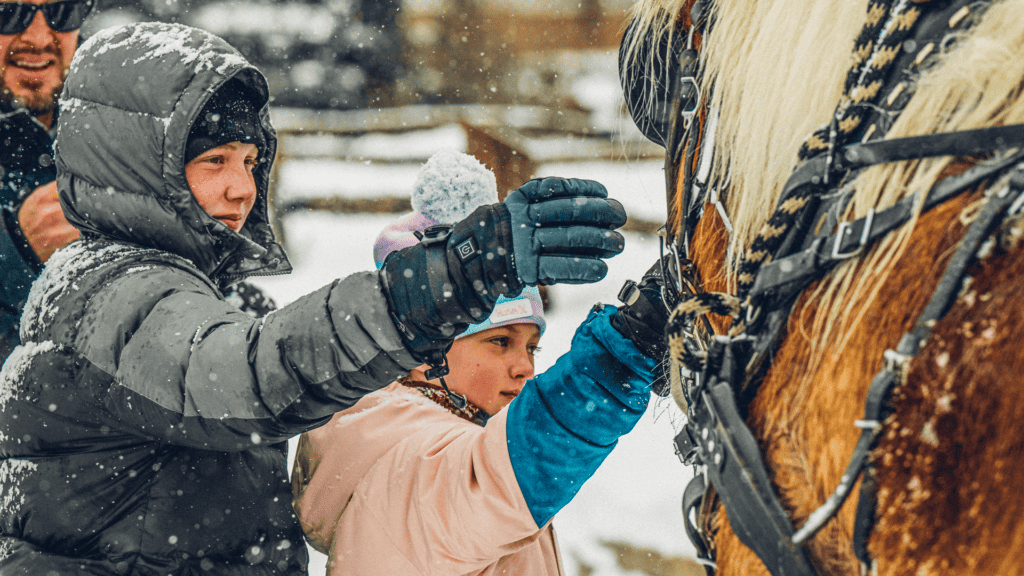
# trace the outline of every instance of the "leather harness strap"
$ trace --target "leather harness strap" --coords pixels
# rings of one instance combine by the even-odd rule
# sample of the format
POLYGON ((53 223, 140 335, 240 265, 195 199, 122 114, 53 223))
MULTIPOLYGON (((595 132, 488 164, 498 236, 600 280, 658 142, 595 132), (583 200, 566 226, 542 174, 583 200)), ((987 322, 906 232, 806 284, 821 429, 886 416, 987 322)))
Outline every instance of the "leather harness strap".
MULTIPOLYGON (((887 412, 886 400, 896 384, 904 381, 910 360, 928 340, 936 324, 951 308, 967 274, 967 268, 974 260, 982 244, 1008 215, 1019 212, 1021 195, 1024 190, 1024 162, 1018 161, 1011 174, 1006 188, 992 195, 972 222, 955 253, 948 263, 938 285, 912 331, 903 335, 896 349, 885 351, 885 368, 875 376, 869 389, 864 419, 860 424, 862 432, 854 458, 866 459, 887 412)), ((862 484, 856 514, 853 544, 854 552, 865 567, 874 563, 868 551, 868 541, 875 517, 877 487, 873 475, 868 474, 862 484)))
MULTIPOLYGON (((680 459, 703 470, 685 490, 683 508, 685 527, 709 573, 714 565, 712 538, 699 518, 692 523, 689 513, 705 509, 712 486, 739 540, 755 552, 774 576, 818 576, 820 567, 805 545, 838 512, 868 464, 890 392, 900 381, 903 368, 930 333, 930 326, 945 314, 980 243, 1003 218, 1024 187, 1024 124, 871 142, 870 137, 882 138, 893 118, 876 105, 869 114, 857 111, 864 134, 849 133, 838 141, 830 136, 828 154, 812 155, 790 176, 781 198, 800 197, 808 202, 778 244, 771 246, 769 262, 752 269, 752 280, 738 295, 749 303, 746 317, 735 323, 742 327, 728 336, 716 336, 706 348, 693 344, 696 322, 707 319, 701 314, 680 314, 669 324, 670 339, 684 342, 672 352, 689 350, 692 357, 701 357, 701 367, 691 374, 680 372, 688 424, 674 439, 680 459), (787 319, 800 292, 839 263, 863 252, 868 246, 910 220, 921 201, 924 212, 1017 166, 1007 193, 993 197, 971 225, 912 334, 905 335, 895 351, 886 351, 886 364, 869 386, 864 419, 856 423, 862 431, 840 484, 821 507, 797 530, 776 496, 757 441, 746 424, 746 409, 783 335, 787 319), (826 195, 837 176, 878 164, 941 156, 964 156, 995 153, 1004 154, 935 184, 922 200, 918 194, 902 199, 891 207, 852 222, 836 222, 850 196, 849 192, 826 195), (810 227, 824 211, 829 218, 821 233, 813 234, 810 227), (868 140, 835 151, 832 145, 853 139, 868 140)), ((706 189, 693 172, 707 151, 696 152, 703 123, 690 121, 700 104, 691 90, 675 85, 671 130, 666 145, 666 174, 670 200, 681 182, 682 201, 672 205, 682 210, 676 235, 669 230, 668 238, 685 247, 704 208, 706 189)), ((905 71, 921 63, 928 53, 927 39, 943 38, 962 18, 968 1, 936 2, 921 18, 920 35, 910 40, 899 39, 903 48, 891 68, 905 71), (926 48, 914 53, 918 42, 926 48)), ((873 477, 869 472, 862 484, 855 528, 854 552, 868 566, 867 541, 874 521, 875 501, 873 477)), ((899 111, 911 95, 899 74, 884 84, 889 110, 899 111)), ((680 61, 692 79, 696 56, 688 52, 680 61)), ((705 16, 691 18, 705 33, 711 27, 705 16)), ((909 9, 907 2, 893 1, 894 11, 909 9)), ((690 263, 684 259, 677 267, 681 272, 690 263)), ((683 292, 699 293, 693 286, 683 292)))
MULTIPOLYGON (((867 464, 890 392, 899 380, 901 370, 929 336, 936 320, 944 316, 955 298, 959 286, 980 245, 1002 219, 1011 205, 1019 211, 1019 198, 1024 187, 1024 151, 998 161, 976 167, 959 176, 946 179, 934 188, 928 198, 932 206, 1012 167, 1015 171, 1007 189, 991 198, 972 223, 914 329, 903 337, 896 351, 886 351, 886 367, 873 378, 868 394, 864 419, 855 423, 863 430, 840 483, 822 507, 812 513, 800 530, 795 530, 773 490, 757 441, 747 426, 738 399, 750 378, 749 369, 757 355, 766 355, 779 332, 761 329, 759 336, 716 336, 708 348, 706 373, 692 380, 687 392, 689 425, 676 439, 676 449, 686 463, 702 465, 725 509, 732 527, 741 542, 755 552, 774 576, 815 576, 819 574, 804 545, 839 511, 867 464)), ((866 542, 874 520, 874 483, 864 482, 858 507, 856 553, 861 560, 867 562, 866 542)), ((787 308, 807 283, 823 275, 827 268, 816 267, 813 275, 803 274, 800 283, 784 282, 780 284, 800 285, 791 290, 787 308)), ((689 508, 696 506, 692 486, 687 488, 689 508)), ((689 533, 700 532, 686 519, 689 533)), ((704 483, 700 474, 693 482, 704 483)), ((909 211, 912 203, 908 202, 903 210, 909 211)), ((781 321, 773 326, 780 331, 781 321)))
MULTIPOLYGON (((780 258, 762 266, 751 290, 750 297, 753 302, 761 302, 767 299, 777 302, 786 300, 839 263, 861 253, 864 248, 908 221, 920 196, 915 194, 904 198, 891 207, 878 213, 870 212, 866 217, 847 223, 841 223, 836 233, 820 235, 813 239, 809 247, 794 254, 780 258)), ((906 160, 887 151, 903 152, 911 149, 910 144, 920 145, 932 155, 966 155, 980 152, 980 146, 958 146, 963 152, 951 149, 946 153, 936 148, 936 143, 960 143, 953 134, 926 136, 876 142, 849 147, 861 158, 871 158, 880 163, 906 160), (882 147, 887 142, 895 144, 882 147)), ((1024 152, 1018 152, 1004 158, 975 166, 961 174, 940 181, 929 191, 924 201, 923 211, 927 211, 1013 165, 1024 158, 1024 152)), ((1024 148, 1024 124, 972 131, 971 143, 979 143, 986 133, 991 136, 990 143, 1002 139, 1009 147, 1024 148)), ((805 163, 813 170, 821 161, 805 163)), ((809 170, 799 175, 806 179, 809 170)))

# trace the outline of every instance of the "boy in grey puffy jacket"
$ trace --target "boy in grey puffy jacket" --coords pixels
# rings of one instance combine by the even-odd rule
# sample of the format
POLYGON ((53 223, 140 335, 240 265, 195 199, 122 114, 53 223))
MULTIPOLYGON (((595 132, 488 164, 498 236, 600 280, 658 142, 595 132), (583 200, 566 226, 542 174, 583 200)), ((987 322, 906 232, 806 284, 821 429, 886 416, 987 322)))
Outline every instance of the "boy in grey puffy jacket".
POLYGON ((611 230, 624 222, 621 206, 603 197, 599 184, 576 181, 535 182, 512 194, 517 206, 489 205, 453 228, 432 231, 422 244, 403 251, 392 269, 357 274, 334 282, 261 319, 252 318, 226 301, 217 287, 222 280, 289 272, 290 265, 267 224, 266 192, 276 141, 266 108, 268 93, 265 78, 222 39, 179 25, 139 24, 101 31, 77 51, 62 97, 55 157, 63 212, 83 237, 53 255, 31 292, 21 323, 21 343, 0 372, 0 575, 131 574, 297 575, 306 573, 306 552, 290 504, 284 440, 324 423, 332 414, 424 363, 443 372, 445 349, 467 324, 487 315, 499 295, 517 293, 525 284, 596 281, 604 273, 600 259, 621 251, 622 237, 611 230))

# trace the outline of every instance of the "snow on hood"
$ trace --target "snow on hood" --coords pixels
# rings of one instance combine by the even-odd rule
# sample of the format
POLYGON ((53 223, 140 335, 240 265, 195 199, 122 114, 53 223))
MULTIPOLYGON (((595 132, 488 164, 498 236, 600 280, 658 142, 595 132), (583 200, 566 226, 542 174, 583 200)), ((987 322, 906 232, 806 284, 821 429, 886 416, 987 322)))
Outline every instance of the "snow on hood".
POLYGON ((271 164, 276 148, 276 138, 265 103, 260 115, 268 147, 255 171, 258 198, 242 230, 238 234, 208 215, 194 199, 184 176, 184 154, 190 127, 213 92, 233 77, 239 79, 267 102, 270 94, 264 76, 225 41, 204 31, 179 24, 139 23, 99 31, 76 51, 61 99, 55 155, 62 206, 70 222, 85 233, 123 243, 169 251, 193 262, 204 273, 223 280, 258 274, 279 274, 292 270, 282 248, 274 239, 267 216, 267 194, 271 164))

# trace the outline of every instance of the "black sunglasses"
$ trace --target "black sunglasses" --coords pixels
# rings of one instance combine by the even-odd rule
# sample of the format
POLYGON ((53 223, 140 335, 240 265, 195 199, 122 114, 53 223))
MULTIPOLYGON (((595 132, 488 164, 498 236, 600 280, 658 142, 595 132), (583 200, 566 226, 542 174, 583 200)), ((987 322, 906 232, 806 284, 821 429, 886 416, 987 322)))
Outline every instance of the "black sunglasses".
POLYGON ((41 5, 18 2, 0 2, 0 35, 15 35, 24 32, 30 25, 37 11, 42 11, 45 19, 50 28, 56 32, 70 32, 80 28, 93 6, 95 0, 64 0, 41 5))

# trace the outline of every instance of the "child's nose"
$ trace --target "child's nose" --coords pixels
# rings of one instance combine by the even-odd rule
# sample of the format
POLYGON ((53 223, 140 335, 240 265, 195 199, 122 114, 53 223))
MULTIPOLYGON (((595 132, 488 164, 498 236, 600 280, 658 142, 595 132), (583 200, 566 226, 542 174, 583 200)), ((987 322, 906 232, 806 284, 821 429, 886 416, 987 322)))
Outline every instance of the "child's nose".
POLYGON ((510 374, 513 378, 517 378, 530 379, 534 374, 534 364, 532 355, 524 350, 516 354, 514 363, 511 367, 510 374))
POLYGON ((252 175, 244 165, 239 169, 234 169, 230 175, 230 181, 226 191, 226 197, 232 201, 248 201, 255 197, 257 192, 252 175))

